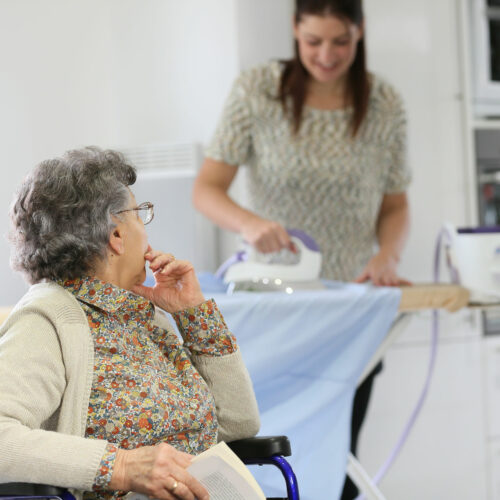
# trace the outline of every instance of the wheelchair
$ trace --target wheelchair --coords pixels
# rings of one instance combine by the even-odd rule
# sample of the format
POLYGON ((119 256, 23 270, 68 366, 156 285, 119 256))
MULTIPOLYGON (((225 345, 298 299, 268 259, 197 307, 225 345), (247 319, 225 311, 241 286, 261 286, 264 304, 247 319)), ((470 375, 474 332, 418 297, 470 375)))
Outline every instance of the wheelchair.
MULTIPOLYGON (((286 484, 287 497, 270 498, 266 500, 299 500, 299 491, 296 477, 290 465, 284 457, 291 455, 291 447, 287 436, 259 436, 238 440, 226 443, 246 465, 263 465, 268 464, 276 466, 282 474, 286 484)), ((64 488, 28 483, 2 483, 0 487, 0 500, 75 500, 74 496, 64 488)))

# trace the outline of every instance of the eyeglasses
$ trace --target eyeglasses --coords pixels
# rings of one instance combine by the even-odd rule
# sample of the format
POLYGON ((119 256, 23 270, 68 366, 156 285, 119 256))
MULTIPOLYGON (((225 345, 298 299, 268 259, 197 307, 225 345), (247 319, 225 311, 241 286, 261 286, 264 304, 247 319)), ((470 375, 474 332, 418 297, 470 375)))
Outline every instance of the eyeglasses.
POLYGON ((144 225, 149 224, 152 220, 154 216, 154 211, 153 209, 154 205, 150 202, 144 202, 134 208, 122 210, 116 213, 117 214, 130 211, 136 211, 141 219, 144 225))

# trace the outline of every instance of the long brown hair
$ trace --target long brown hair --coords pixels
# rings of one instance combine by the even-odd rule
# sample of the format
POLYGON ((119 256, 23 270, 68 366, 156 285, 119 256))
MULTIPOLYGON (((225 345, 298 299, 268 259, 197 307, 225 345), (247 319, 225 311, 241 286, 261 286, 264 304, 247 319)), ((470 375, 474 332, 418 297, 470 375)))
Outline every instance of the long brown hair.
MULTIPOLYGON (((300 130, 309 74, 300 59, 297 40, 295 42, 295 58, 283 62, 283 69, 279 89, 278 97, 286 114, 291 114, 294 134, 300 130), (291 110, 289 110, 289 97, 291 101, 291 110)), ((352 136, 355 137, 367 113, 370 90, 370 84, 366 64, 366 56, 364 36, 358 42, 355 58, 349 70, 347 80, 346 93, 344 97, 345 102, 352 102, 354 108, 351 125, 352 136)), ((324 16, 332 15, 348 20, 361 28, 364 19, 362 5, 362 0, 296 0, 295 23, 299 23, 303 15, 308 14, 324 16)))

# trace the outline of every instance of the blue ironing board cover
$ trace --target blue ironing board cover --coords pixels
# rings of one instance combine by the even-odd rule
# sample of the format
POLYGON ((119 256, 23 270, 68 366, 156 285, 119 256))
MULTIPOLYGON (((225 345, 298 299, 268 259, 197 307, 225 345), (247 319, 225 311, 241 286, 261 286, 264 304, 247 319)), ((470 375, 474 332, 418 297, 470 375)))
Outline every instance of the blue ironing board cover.
MULTIPOLYGON (((297 291, 290 295, 283 292, 239 292, 229 295, 225 293, 226 285, 209 273, 200 273, 198 277, 206 297, 215 299, 230 329, 237 337, 241 352, 253 382, 261 417, 261 435, 288 435, 292 445, 292 455, 289 460, 297 476, 302 500, 335 499, 339 497, 344 480, 349 446, 350 424, 352 401, 358 380, 364 368, 389 330, 397 314, 401 293, 400 289, 329 281, 325 281, 327 290, 297 291)), ((254 466, 252 470, 267 496, 283 496, 284 483, 276 468, 254 466)))
MULTIPOLYGON (((344 480, 349 444, 352 399, 361 373, 387 333, 396 317, 401 296, 400 289, 329 281, 325 281, 327 290, 297 291, 291 295, 281 292, 238 292, 228 296, 225 292, 225 285, 211 274, 201 273, 199 277, 205 295, 213 297, 219 306, 230 329, 236 336, 255 388, 262 420, 261 435, 284 434, 290 437, 293 455, 290 460, 298 479, 302 500, 335 499, 339 497, 344 480)), ((268 467, 253 467, 252 471, 268 496, 283 494, 283 482, 278 473, 268 467)))

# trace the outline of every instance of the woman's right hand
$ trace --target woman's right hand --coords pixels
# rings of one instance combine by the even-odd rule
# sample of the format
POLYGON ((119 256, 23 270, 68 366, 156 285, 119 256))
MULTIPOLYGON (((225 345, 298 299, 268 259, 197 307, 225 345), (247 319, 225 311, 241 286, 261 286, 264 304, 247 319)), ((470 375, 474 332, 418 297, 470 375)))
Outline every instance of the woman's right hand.
POLYGON ((264 219, 253 214, 241 227, 241 234, 244 240, 249 243, 262 253, 267 253, 276 252, 288 247, 291 251, 295 250, 289 235, 285 228, 280 224, 274 221, 264 219))
POLYGON ((161 443, 155 446, 147 446, 129 450, 118 450, 109 488, 113 490, 132 491, 145 494, 152 498, 163 500, 172 500, 176 499, 189 500, 209 500, 208 492, 201 483, 186 471, 191 463, 192 456, 186 453, 177 450, 173 447, 165 443, 161 443))

